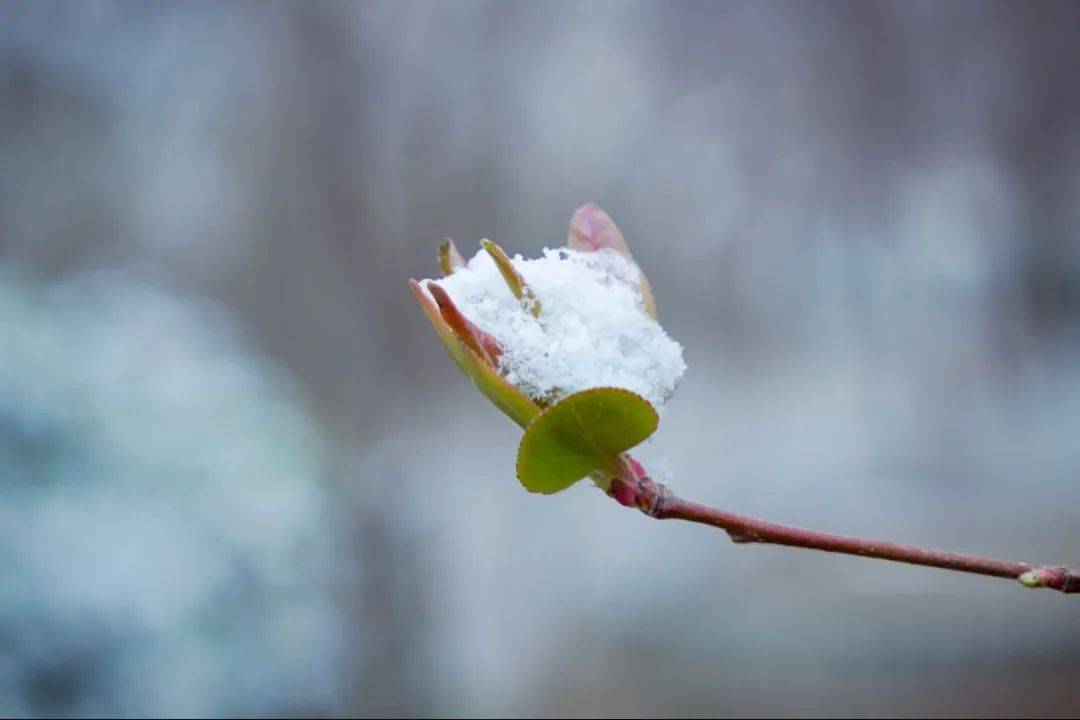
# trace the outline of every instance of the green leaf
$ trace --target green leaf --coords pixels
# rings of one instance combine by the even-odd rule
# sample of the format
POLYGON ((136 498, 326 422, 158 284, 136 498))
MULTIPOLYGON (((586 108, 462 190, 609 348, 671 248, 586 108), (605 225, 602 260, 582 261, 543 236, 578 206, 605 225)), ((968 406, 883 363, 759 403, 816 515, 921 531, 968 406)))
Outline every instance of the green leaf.
POLYGON ((639 395, 623 389, 605 387, 586 390, 569 396, 542 411, 528 426, 519 447, 517 462, 518 479, 529 492, 551 494, 561 491, 592 472, 600 469, 611 470, 618 455, 642 442, 654 432, 658 424, 658 415, 650 403, 639 395))
POLYGON ((526 427, 540 413, 540 407, 511 385, 466 344, 442 316, 436 302, 415 280, 410 280, 410 287, 441 341, 462 370, 470 377, 481 391, 501 410, 522 427, 526 427))

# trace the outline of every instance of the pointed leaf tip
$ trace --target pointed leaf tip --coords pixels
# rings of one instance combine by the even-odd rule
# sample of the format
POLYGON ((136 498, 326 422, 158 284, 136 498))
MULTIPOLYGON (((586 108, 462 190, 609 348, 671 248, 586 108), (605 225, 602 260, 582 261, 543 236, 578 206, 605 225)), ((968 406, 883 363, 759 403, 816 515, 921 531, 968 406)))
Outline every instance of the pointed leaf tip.
POLYGON ((536 317, 541 316, 541 306, 532 289, 527 283, 521 273, 513 266, 512 262, 501 247, 492 241, 485 239, 480 242, 483 248, 492 258, 512 293, 522 304, 524 308, 536 317))
POLYGON ((467 263, 450 238, 446 238, 438 247, 437 254, 438 263, 444 276, 451 275, 456 269, 467 267, 467 263))
POLYGON ((428 291, 434 299, 444 320, 467 347, 493 367, 501 354, 502 350, 495 338, 489 334, 481 330, 463 314, 445 290, 435 282, 430 282, 426 284, 428 291))

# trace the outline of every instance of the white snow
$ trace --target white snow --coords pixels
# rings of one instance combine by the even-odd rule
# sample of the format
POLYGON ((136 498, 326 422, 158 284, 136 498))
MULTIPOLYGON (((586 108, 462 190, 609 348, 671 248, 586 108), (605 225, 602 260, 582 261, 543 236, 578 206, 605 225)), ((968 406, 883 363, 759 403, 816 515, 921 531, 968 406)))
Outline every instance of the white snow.
POLYGON ((482 250, 463 267, 436 282, 447 292, 467 318, 498 341, 503 349, 498 368, 506 379, 532 399, 549 402, 581 390, 604 386, 620 387, 642 395, 659 410, 676 388, 686 368, 680 344, 668 337, 659 324, 647 314, 636 288, 639 272, 637 266, 612 249, 589 252, 562 249, 545 249, 541 258, 526 260, 519 255, 511 260, 536 295, 542 309, 539 319, 526 311, 508 287, 491 257, 482 250))

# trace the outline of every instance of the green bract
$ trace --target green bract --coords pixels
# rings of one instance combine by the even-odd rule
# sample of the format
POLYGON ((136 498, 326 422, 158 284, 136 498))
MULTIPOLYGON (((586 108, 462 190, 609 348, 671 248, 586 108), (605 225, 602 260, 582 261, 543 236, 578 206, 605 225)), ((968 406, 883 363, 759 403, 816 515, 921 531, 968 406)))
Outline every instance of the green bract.
POLYGON ((528 425, 518 450, 517 475, 523 486, 531 492, 550 494, 563 490, 592 472, 599 470, 615 472, 614 464, 619 455, 649 437, 657 428, 658 416, 652 405, 639 395, 623 389, 603 387, 575 393, 545 409, 528 425))

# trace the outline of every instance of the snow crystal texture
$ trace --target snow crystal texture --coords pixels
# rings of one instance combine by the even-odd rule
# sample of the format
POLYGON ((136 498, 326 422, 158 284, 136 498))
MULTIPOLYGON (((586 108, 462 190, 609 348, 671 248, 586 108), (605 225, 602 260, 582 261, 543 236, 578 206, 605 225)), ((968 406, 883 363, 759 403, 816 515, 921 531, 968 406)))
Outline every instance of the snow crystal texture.
POLYGON ((469 320, 494 337, 503 347, 499 370, 508 381, 532 399, 549 402, 588 388, 607 386, 623 388, 643 396, 659 410, 674 391, 686 368, 680 345, 666 334, 659 324, 646 313, 636 287, 639 275, 638 267, 611 248, 589 253, 566 249, 545 249, 541 258, 526 260, 519 255, 511 261, 537 296, 543 310, 539 318, 532 316, 511 292, 491 257, 483 250, 446 278, 437 281, 469 320))

